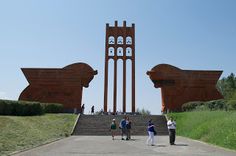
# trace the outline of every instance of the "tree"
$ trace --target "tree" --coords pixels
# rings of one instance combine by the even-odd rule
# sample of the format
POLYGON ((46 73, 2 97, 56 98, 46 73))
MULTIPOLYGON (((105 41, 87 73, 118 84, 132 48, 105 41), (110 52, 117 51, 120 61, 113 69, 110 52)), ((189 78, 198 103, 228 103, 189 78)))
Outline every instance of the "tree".
POLYGON ((222 78, 222 79, 218 81, 217 86, 217 88, 221 93, 225 99, 229 99, 236 98, 236 78, 234 74, 232 72, 228 77, 224 78, 222 78))
POLYGON ((143 107, 141 110, 138 108, 137 108, 136 112, 140 113, 142 115, 150 115, 152 113, 148 110, 145 110, 143 107))

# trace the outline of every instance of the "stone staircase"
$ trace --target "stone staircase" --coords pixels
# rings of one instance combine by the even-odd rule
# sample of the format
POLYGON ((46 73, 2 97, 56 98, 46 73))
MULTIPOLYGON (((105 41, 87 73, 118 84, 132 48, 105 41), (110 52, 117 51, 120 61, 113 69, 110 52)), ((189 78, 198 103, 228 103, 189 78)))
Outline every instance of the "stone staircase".
MULTIPOLYGON (((124 115, 81 115, 80 116, 75 126, 72 135, 111 135, 110 129, 110 125, 112 121, 112 119, 116 119, 117 127, 117 135, 121 134, 120 133, 120 129, 118 128, 120 120, 123 119, 124 115)), ((157 135, 168 135, 168 130, 166 124, 166 120, 165 116, 161 115, 127 115, 129 118, 132 124, 131 133, 131 135, 147 135, 147 125, 149 120, 152 119, 153 122, 155 126, 155 130, 157 131, 157 135)))

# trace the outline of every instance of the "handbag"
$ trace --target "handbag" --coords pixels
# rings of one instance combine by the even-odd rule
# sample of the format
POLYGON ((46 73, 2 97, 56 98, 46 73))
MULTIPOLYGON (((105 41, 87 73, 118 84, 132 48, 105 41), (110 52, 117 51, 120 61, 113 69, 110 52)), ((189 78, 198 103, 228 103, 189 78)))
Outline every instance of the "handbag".
POLYGON ((154 129, 154 135, 157 135, 157 133, 154 129))

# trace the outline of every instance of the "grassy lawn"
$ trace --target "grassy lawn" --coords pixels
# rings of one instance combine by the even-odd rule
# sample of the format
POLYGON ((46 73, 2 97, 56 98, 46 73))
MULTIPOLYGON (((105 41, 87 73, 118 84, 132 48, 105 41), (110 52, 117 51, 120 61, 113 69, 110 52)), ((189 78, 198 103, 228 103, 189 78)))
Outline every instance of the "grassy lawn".
POLYGON ((34 147, 38 145, 53 141, 54 140, 68 136, 69 136, 74 124, 77 115, 65 114, 45 114, 47 115, 37 116, 20 117, 14 116, 0 116, 0 155, 6 155, 15 151, 34 147))
POLYGON ((218 111, 198 111, 194 112, 190 112, 178 113, 167 114, 173 116, 177 123, 177 135, 188 137, 193 139, 200 140, 206 142, 223 147, 236 150, 236 111, 232 112, 218 111))

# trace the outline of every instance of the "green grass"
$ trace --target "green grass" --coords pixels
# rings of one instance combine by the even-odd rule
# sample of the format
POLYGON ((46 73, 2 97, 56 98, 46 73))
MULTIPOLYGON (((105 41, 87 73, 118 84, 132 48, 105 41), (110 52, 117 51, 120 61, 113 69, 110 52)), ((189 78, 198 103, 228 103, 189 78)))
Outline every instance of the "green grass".
POLYGON ((31 148, 42 144, 50 142, 57 139, 62 138, 69 136, 74 124, 77 115, 65 114, 45 114, 47 115, 37 116, 20 117, 16 116, 0 116, 0 155, 6 155, 15 151, 31 148))
POLYGON ((188 137, 194 139, 203 141, 212 144, 231 149, 236 150, 236 111, 229 112, 223 111, 198 111, 194 112, 174 113, 168 114, 168 116, 173 116, 177 123, 177 135, 188 137))

